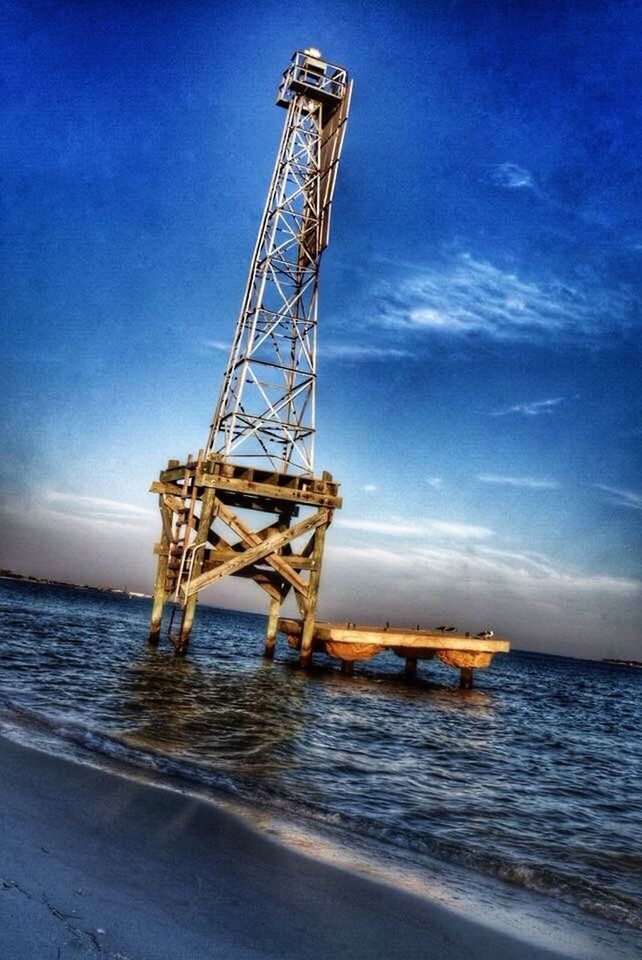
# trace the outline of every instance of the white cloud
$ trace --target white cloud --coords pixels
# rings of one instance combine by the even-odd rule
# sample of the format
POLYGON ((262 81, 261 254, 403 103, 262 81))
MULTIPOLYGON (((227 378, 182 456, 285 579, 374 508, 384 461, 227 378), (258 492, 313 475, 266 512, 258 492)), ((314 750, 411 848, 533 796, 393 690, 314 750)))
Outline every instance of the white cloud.
POLYGON ((535 190, 535 183, 532 174, 527 170, 514 163, 506 162, 497 166, 493 169, 492 176, 493 181, 499 186, 508 189, 528 189, 535 190))
POLYGON ((579 591, 586 594, 595 591, 622 596, 636 596, 642 588, 642 583, 638 579, 580 572, 560 567, 548 558, 540 554, 499 549, 480 544, 466 545, 466 547, 436 545, 415 547, 401 551, 366 546, 362 547, 332 545, 329 549, 333 554, 347 556, 372 564, 381 562, 395 566, 406 566, 408 579, 428 582, 427 575, 438 576, 436 583, 448 582, 449 588, 483 588, 502 585, 503 589, 518 594, 529 592, 541 594, 542 600, 546 600, 546 588, 555 587, 556 591, 579 591))
POLYGON ((73 505, 79 510, 86 509, 93 512, 100 511, 111 513, 147 516, 154 514, 152 510, 130 503, 106 498, 78 495, 56 491, 47 491, 44 498, 50 502, 55 502, 73 505))
POLYGON ((595 488, 609 494, 609 501, 615 505, 637 510, 642 510, 642 494, 631 491, 600 484, 592 484, 595 488))
POLYGON ((219 351, 228 352, 231 346, 231 343, 218 340, 209 340, 205 342, 205 346, 212 349, 219 351))
POLYGON ((325 343, 319 346, 318 353, 321 358, 343 361, 378 361, 382 361, 410 356, 410 351, 397 347, 382 345, 333 342, 335 343, 325 343))
POLYGON ((43 496, 44 512, 53 517, 64 518, 68 521, 99 527, 119 527, 127 529, 143 526, 149 526, 156 517, 156 511, 132 503, 105 498, 79 495, 58 491, 47 491, 43 496))
POLYGON ((484 539, 493 535, 493 531, 483 526, 443 521, 431 521, 427 528, 427 532, 436 531, 457 539, 484 539))
POLYGON ((462 253, 445 266, 416 268, 404 279, 383 281, 376 291, 377 307, 373 322, 383 326, 417 332, 447 333, 453 335, 480 334, 499 340, 530 340, 558 336, 584 339, 605 334, 617 327, 627 327, 633 314, 634 299, 625 287, 615 292, 604 288, 583 288, 571 286, 555 279, 528 279, 462 253))
POLYGON ((388 536, 421 536, 424 532, 423 528, 419 525, 415 523, 388 521, 378 521, 363 519, 352 519, 341 516, 334 520, 334 526, 352 530, 359 531, 382 534, 388 536))
POLYGON ((447 521, 431 520, 415 522, 411 521, 396 520, 386 521, 340 517, 335 520, 335 525, 349 530, 380 534, 385 536, 402 537, 433 537, 441 535, 451 539, 484 539, 493 535, 493 530, 483 526, 447 521))
POLYGON ((365 492, 369 493, 374 492, 377 490, 377 486, 373 484, 366 484, 362 486, 362 490, 365 492))
POLYGON ((639 644, 641 580, 566 568, 541 555, 491 547, 484 544, 469 542, 462 544, 427 544, 389 548, 329 545, 324 585, 324 615, 373 623, 389 621, 398 625, 452 623, 460 630, 475 632, 489 625, 499 634, 507 636, 515 648, 537 649, 582 656, 634 656, 639 644))
POLYGON ((478 480, 485 483, 511 486, 516 487, 532 489, 557 489, 561 486, 558 481, 531 477, 504 475, 490 474, 481 474, 477 476, 478 480))
POLYGON ((497 411, 492 414, 494 416, 502 416, 510 414, 521 414, 527 416, 535 416, 543 414, 551 414, 554 408, 558 406, 564 400, 563 396, 542 400, 515 404, 503 410, 497 411))
POLYGON ((425 479, 425 483, 434 489, 440 489, 443 484, 443 478, 436 476, 432 476, 425 479))

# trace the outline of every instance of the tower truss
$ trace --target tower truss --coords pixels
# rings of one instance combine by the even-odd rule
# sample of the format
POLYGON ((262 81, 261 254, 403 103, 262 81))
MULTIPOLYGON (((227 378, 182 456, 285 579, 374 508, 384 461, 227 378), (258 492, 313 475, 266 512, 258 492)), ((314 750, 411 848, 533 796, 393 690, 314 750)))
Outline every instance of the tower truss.
POLYGON ((318 279, 321 255, 328 242, 330 208, 347 118, 351 88, 345 69, 321 60, 317 51, 296 52, 282 79, 277 101, 287 112, 264 211, 258 233, 233 342, 206 449, 236 462, 263 463, 280 472, 309 474, 313 473, 318 279))
POLYGON ((277 104, 286 109, 285 122, 224 377, 206 447, 183 462, 170 460, 150 489, 159 495, 162 539, 154 546, 157 559, 149 642, 158 643, 166 601, 173 601, 168 633, 179 655, 186 653, 199 591, 231 575, 253 580, 270 598, 265 648, 266 656, 273 656, 280 607, 292 591, 303 622, 300 641, 300 660, 306 666, 310 661, 325 535, 335 510, 341 506, 337 484, 326 470, 317 478, 313 472, 318 278, 320 258, 328 242, 331 203, 350 101, 351 85, 346 70, 322 59, 318 50, 296 51, 279 87, 277 104), (178 633, 171 632, 175 612, 181 611, 178 633))

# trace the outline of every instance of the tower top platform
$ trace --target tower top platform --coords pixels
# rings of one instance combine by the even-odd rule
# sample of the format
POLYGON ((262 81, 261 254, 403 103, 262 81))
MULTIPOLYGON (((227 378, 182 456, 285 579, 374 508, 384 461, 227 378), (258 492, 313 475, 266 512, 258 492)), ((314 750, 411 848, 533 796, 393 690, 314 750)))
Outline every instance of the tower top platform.
POLYGON ((285 71, 277 95, 277 105, 287 108, 294 95, 302 94, 323 104, 323 110, 326 120, 345 98, 348 92, 348 74, 346 69, 323 59, 320 52, 312 47, 302 51, 294 51, 291 63, 285 71))

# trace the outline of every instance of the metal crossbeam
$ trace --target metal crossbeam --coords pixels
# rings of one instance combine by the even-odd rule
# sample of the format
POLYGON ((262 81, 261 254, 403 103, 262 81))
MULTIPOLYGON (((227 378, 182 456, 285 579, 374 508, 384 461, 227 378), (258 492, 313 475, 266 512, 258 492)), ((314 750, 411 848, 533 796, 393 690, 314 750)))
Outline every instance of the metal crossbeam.
POLYGON ((263 460, 270 468, 284 473, 313 474, 318 274, 321 255, 328 241, 330 207, 349 107, 351 84, 344 69, 323 61, 317 51, 296 52, 280 87, 277 103, 288 110, 229 358, 205 453, 215 453, 238 462, 263 460))

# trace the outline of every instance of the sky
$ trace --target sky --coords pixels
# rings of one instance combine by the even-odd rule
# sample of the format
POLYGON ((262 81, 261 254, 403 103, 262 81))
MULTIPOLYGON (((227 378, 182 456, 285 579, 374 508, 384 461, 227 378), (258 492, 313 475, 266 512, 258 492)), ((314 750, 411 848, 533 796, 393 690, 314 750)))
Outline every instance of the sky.
MULTIPOLYGON (((0 565, 28 574, 149 591, 153 576, 152 544, 159 534, 156 499, 147 488, 166 461, 204 446, 284 118, 274 101, 277 84, 294 50, 312 46, 350 71, 355 87, 320 283, 316 472, 328 468, 340 482, 344 503, 328 535, 319 616, 430 627, 448 620, 463 631, 493 627, 520 648, 591 657, 642 657, 640 553, 642 509, 640 352, 642 231, 640 58, 642 9, 634 2, 341 2, 92 2, 3 3, 2 201, 3 403, 0 490, 3 531, 0 565)), ((252 584, 227 580, 203 596, 207 603, 263 611, 263 597, 252 584)))

